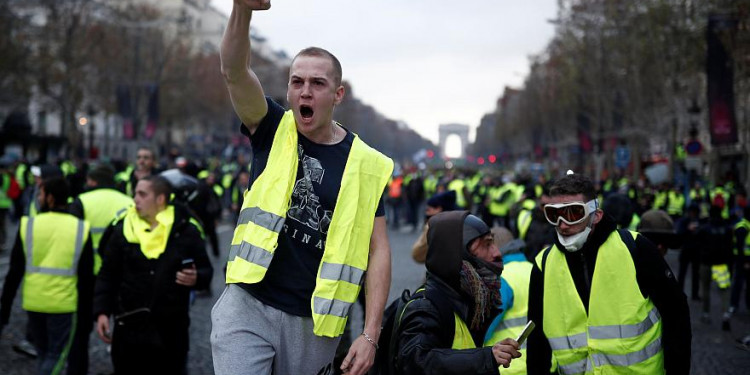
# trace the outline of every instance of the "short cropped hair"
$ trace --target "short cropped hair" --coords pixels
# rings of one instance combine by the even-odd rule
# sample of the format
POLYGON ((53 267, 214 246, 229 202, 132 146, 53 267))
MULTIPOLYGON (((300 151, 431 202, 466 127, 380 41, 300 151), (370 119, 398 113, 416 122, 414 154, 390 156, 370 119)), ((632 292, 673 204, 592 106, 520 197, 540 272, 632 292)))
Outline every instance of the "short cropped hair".
POLYGON ((167 179, 159 175, 150 175, 139 180, 142 181, 147 181, 151 183, 151 187, 156 197, 160 195, 165 195, 165 201, 168 202, 170 201, 170 197, 172 193, 172 187, 167 179))
POLYGON ((296 55, 292 61, 292 65, 298 56, 307 56, 324 57, 330 59, 333 67, 334 78, 334 82, 337 87, 341 85, 342 81, 342 67, 339 61, 333 54, 326 50, 322 48, 316 47, 308 47, 303 49, 296 55))
POLYGON ((143 150, 149 152, 151 156, 152 159, 156 160, 156 154, 155 150, 151 147, 147 145, 141 145, 137 148, 136 152, 143 150))
POLYGON ((54 199, 55 208, 56 207, 66 206, 68 203, 68 199, 70 195, 70 191, 69 186, 67 180, 63 177, 53 177, 42 180, 41 186, 44 191, 46 195, 51 195, 54 199))
POLYGON ((555 181, 550 188, 550 196, 565 196, 582 194, 587 202, 596 198, 596 190, 591 179, 580 174, 571 174, 556 180, 555 181))

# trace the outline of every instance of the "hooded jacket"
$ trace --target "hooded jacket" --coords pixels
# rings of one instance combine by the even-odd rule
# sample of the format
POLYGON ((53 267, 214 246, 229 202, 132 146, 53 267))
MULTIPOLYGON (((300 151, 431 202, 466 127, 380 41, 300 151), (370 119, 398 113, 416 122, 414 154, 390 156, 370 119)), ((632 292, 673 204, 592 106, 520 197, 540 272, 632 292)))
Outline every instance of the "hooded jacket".
MULTIPOLYGON (((426 259, 427 279, 422 296, 415 298, 408 303, 401 318, 398 340, 397 374, 498 374, 498 365, 493 356, 491 347, 482 347, 485 327, 471 334, 478 349, 455 350, 451 348, 455 333, 453 314, 447 314, 439 310, 439 306, 451 306, 454 312, 466 323, 473 304, 472 299, 460 289, 460 273, 463 257, 463 221, 468 214, 465 210, 439 213, 431 218, 427 235, 429 247, 426 259)), ((490 318, 486 324, 492 323, 490 318)))

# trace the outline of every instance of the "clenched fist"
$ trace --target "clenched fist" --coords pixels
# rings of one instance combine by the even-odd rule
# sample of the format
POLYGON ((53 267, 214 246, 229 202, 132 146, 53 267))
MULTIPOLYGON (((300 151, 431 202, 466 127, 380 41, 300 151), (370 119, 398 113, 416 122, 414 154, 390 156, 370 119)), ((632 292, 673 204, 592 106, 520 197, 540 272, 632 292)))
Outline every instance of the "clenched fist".
POLYGON ((245 7, 251 10, 268 10, 271 6, 270 0, 234 0, 235 4, 241 6, 245 7))

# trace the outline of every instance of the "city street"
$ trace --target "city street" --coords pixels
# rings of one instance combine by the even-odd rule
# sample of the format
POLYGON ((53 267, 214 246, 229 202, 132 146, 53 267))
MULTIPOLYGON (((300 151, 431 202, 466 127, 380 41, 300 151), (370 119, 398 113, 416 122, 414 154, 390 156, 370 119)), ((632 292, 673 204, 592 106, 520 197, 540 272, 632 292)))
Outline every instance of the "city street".
MULTIPOLYGON (((693 323, 693 374, 746 374, 750 364, 750 352, 740 347, 735 340, 750 334, 750 314, 743 308, 732 321, 732 331, 725 333, 720 330, 721 316, 718 305, 718 295, 711 298, 714 303, 711 326, 698 322, 700 302, 691 302, 691 315, 693 323)), ((210 310, 223 288, 223 261, 213 258, 215 273, 210 295, 204 294, 198 295, 191 310, 191 343, 188 367, 190 374, 196 375, 213 374, 209 337, 210 331, 210 310)), ((424 268, 411 259, 411 246, 419 233, 413 232, 389 231, 392 250, 393 267, 390 300, 396 299, 404 288, 415 289, 424 277, 424 268)), ((20 290, 15 302, 9 326, 5 328, 0 339, 0 374, 7 375, 33 374, 35 361, 13 351, 12 346, 20 340, 24 333, 26 320, 25 313, 20 309, 20 290)), ((91 343, 91 359, 90 374, 112 374, 112 367, 106 346, 92 332, 91 343)), ((232 231, 231 225, 224 224, 219 226, 220 242, 222 246, 222 260, 226 255, 232 231)), ((8 267, 9 249, 0 253, 0 278, 4 279, 8 267)), ((355 327, 362 327, 361 311, 357 304, 353 313, 355 327)), ((671 252, 667 257, 674 270, 677 264, 677 252, 671 252)), ((360 328, 354 328, 352 332, 360 332, 360 328)))

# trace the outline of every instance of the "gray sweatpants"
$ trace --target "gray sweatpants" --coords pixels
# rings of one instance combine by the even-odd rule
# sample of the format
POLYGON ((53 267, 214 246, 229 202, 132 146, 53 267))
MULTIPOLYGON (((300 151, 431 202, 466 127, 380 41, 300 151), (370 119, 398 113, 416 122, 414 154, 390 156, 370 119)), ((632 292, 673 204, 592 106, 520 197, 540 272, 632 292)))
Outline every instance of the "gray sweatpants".
POLYGON ((211 342, 215 375, 236 375, 241 374, 256 375, 293 375, 326 375, 333 374, 333 359, 340 337, 334 338, 321 337, 313 335, 313 321, 311 317, 301 317, 289 314, 262 303, 240 287, 234 284, 228 284, 214 306, 211 315, 212 323, 211 342))

